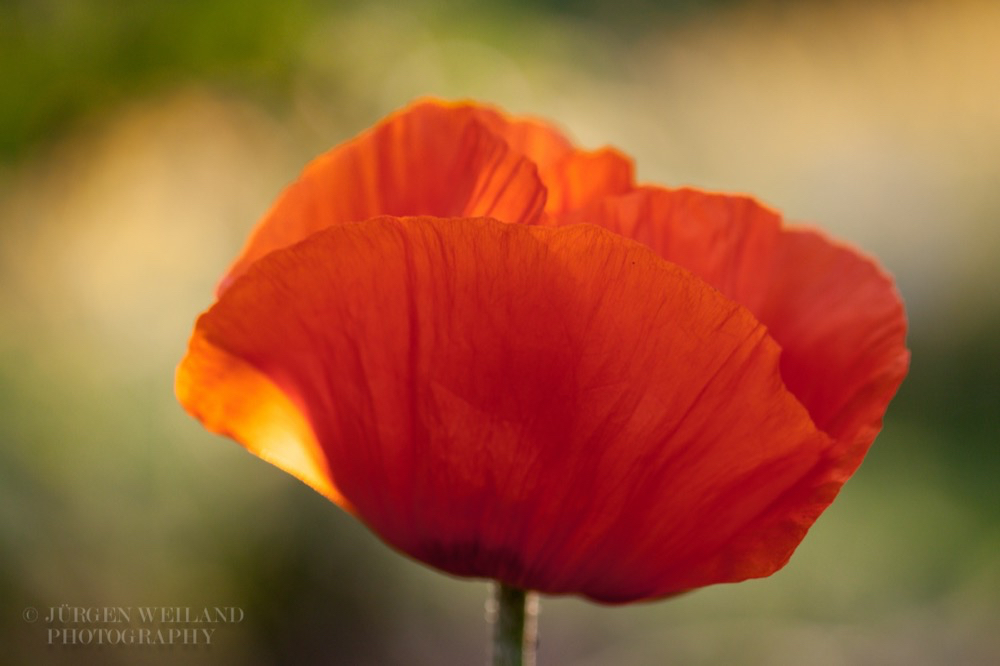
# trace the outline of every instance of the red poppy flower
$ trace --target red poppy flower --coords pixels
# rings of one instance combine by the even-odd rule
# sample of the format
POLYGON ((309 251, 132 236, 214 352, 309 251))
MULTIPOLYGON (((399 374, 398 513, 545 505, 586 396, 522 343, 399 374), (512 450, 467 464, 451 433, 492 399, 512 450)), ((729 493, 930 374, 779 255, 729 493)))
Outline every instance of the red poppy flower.
POLYGON ((177 377, 178 398, 208 429, 231 436, 254 453, 303 480, 354 515, 401 552, 452 574, 491 578, 521 588, 617 603, 664 596, 700 586, 769 575, 781 566, 858 465, 879 430, 886 406, 908 370, 904 311, 891 280, 873 261, 812 231, 784 226, 778 214, 745 197, 635 186, 630 161, 616 151, 581 152, 545 123, 514 118, 474 104, 420 102, 312 162, 269 211, 220 285, 217 302, 200 317, 177 377))

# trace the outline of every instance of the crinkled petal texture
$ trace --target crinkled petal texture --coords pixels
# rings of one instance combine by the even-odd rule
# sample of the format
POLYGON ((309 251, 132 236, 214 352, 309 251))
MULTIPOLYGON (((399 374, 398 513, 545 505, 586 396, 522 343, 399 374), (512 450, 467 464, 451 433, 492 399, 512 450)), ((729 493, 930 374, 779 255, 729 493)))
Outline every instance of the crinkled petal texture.
POLYGON ((220 285, 220 293, 255 261, 269 252, 290 245, 334 224, 365 220, 379 215, 457 217, 489 216, 506 222, 535 224, 608 196, 632 190, 634 181, 632 161, 611 148, 592 152, 576 149, 558 130, 536 119, 513 119, 490 108, 472 104, 421 101, 391 115, 370 130, 316 158, 284 192, 257 227, 242 252, 220 285))
POLYGON ((612 149, 581 151, 544 121, 512 118, 479 104, 417 102, 312 162, 265 216, 221 284, 218 302, 200 318, 176 380, 179 400, 210 429, 230 436, 355 514, 390 544, 415 558, 454 574, 487 577, 548 593, 576 593, 609 603, 655 598, 706 585, 768 575, 780 567, 862 460, 908 367, 905 313, 891 280, 873 261, 810 230, 784 227, 778 214, 745 197, 635 186, 631 160, 612 149))
POLYGON ((782 348, 781 371, 785 383, 809 412, 815 424, 837 442, 828 453, 828 462, 816 468, 816 493, 809 523, 820 514, 859 465, 881 427, 884 412, 907 372, 910 358, 905 342, 907 325, 903 305, 892 281, 874 262, 848 247, 833 242, 814 230, 783 227, 780 215, 751 198, 686 189, 643 187, 621 196, 609 197, 561 217, 562 224, 591 221, 649 246, 662 257, 688 269, 752 311, 782 348))
MULTIPOLYGON (((229 434, 353 512, 390 544, 413 557, 453 574, 491 578, 543 592, 580 594, 608 603, 667 596, 690 588, 770 574, 785 563, 819 510, 828 504, 845 469, 839 441, 816 427, 816 413, 853 437, 872 424, 874 410, 849 406, 874 391, 868 370, 844 369, 848 378, 828 390, 798 377, 820 361, 785 368, 781 350, 758 317, 694 273, 615 233, 588 224, 557 227, 506 224, 492 219, 384 218, 332 226, 256 261, 200 319, 178 374, 177 391, 184 406, 213 430, 229 434), (810 385, 799 398, 788 388, 798 380, 810 385)), ((818 295, 824 320, 803 334, 806 356, 841 324, 837 298, 818 295)), ((781 293, 763 299, 792 334, 802 325, 780 305, 781 293)), ((836 249, 826 244, 814 253, 841 268, 836 249)), ((812 235, 789 241, 811 247, 812 235)), ((864 338, 847 331, 850 347, 864 338)))

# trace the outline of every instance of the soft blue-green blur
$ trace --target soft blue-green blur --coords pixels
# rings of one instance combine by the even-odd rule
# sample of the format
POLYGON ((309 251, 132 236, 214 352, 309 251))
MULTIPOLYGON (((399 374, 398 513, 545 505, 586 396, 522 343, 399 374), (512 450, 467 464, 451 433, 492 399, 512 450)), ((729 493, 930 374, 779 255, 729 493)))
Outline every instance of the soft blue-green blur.
POLYGON ((307 160, 417 96, 471 97, 558 121, 585 146, 614 145, 635 156, 641 180, 753 193, 797 220, 807 220, 877 256, 897 278, 911 318, 912 369, 865 464, 783 570, 769 579, 711 588, 663 602, 610 609, 574 599, 542 599, 540 666, 922 665, 1000 663, 1000 297, 1000 84, 1000 4, 986 0, 847 3, 628 1, 613 11, 596 2, 414 2, 277 3, 264 0, 145 2, 7 0, 0 10, 0 662, 15 664, 484 664, 489 633, 483 618, 487 584, 449 578, 399 556, 325 499, 227 440, 209 435, 175 403, 171 382, 195 318, 211 302, 214 284, 268 204, 307 160), (104 623, 46 624, 49 608, 238 607, 243 620, 215 626, 211 646, 64 645, 49 629, 113 627, 104 623))

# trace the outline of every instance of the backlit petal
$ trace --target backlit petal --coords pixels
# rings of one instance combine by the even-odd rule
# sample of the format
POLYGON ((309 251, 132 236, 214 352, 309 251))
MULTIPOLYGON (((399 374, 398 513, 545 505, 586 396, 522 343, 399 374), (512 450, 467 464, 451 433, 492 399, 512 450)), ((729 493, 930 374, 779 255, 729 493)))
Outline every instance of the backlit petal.
POLYGON ((478 107, 480 120, 505 140, 512 149, 528 158, 536 167, 547 192, 545 211, 551 215, 556 215, 587 205, 604 197, 622 194, 635 188, 634 167, 631 159, 615 149, 605 148, 594 151, 581 150, 573 146, 560 131, 543 121, 527 118, 511 118, 493 109, 478 107))
MULTIPOLYGON (((331 225, 385 215, 430 215, 444 217, 492 216, 507 222, 534 223, 544 207, 546 194, 535 165, 510 146, 484 119, 485 111, 473 106, 421 102, 390 116, 370 130, 316 158, 284 192, 262 220, 220 286, 222 291, 251 264, 272 250, 285 247, 331 225)), ((538 132, 532 132, 531 146, 548 145, 538 132)))
POLYGON ((573 154, 576 150, 573 145, 561 131, 545 121, 537 119, 511 117, 495 109, 476 105, 453 105, 455 109, 473 108, 478 120, 491 131, 503 139, 514 151, 528 159, 542 172, 547 171, 573 154))
POLYGON ((545 592, 583 594, 606 602, 665 596, 691 587, 764 575, 783 565, 805 530, 797 515, 811 513, 832 445, 780 380, 779 348, 752 314, 701 280, 640 245, 590 225, 554 228, 504 224, 493 220, 382 219, 332 227, 258 261, 199 321, 178 385, 209 384, 219 389, 179 392, 187 407, 216 431, 227 432, 317 487, 312 470, 328 470, 327 488, 387 542, 422 561, 456 574, 489 577, 545 592), (303 456, 274 455, 266 441, 246 442, 243 433, 266 427, 282 433, 279 442, 302 440, 303 456), (252 412, 266 425, 231 427, 225 419, 252 412))
POLYGON ((189 344, 189 350, 177 372, 175 390, 179 400, 208 430, 234 438, 255 454, 298 478, 349 511, 353 510, 334 485, 321 448, 302 412, 268 377, 242 359, 229 354, 208 342, 197 328, 189 344))
POLYGON ((587 205, 607 197, 626 193, 634 188, 634 168, 630 159, 614 149, 608 148, 596 151, 578 151, 540 173, 548 189, 545 211, 551 215, 558 215, 587 205))
POLYGON ((558 129, 537 119, 510 117, 494 109, 473 104, 421 101, 387 117, 372 129, 314 159, 296 181, 285 190, 259 224, 218 288, 220 293, 254 261, 273 250, 287 246, 333 224, 365 220, 379 215, 457 217, 489 216, 509 223, 542 223, 541 212, 557 215, 608 196, 625 193, 634 187, 634 169, 630 159, 614 149, 587 151, 576 149, 558 129))

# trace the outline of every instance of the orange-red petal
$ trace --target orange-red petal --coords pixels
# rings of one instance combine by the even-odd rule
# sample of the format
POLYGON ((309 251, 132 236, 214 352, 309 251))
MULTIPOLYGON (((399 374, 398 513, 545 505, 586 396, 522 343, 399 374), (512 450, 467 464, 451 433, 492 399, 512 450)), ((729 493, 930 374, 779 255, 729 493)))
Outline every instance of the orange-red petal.
POLYGON ((645 247, 590 225, 556 228, 509 225, 494 220, 385 218, 332 227, 257 261, 200 320, 179 374, 179 392, 186 407, 216 431, 227 432, 348 507, 385 540, 413 557, 454 574, 489 577, 549 593, 578 593, 603 601, 626 601, 672 594, 691 587, 769 574, 784 563, 803 534, 826 481, 832 445, 781 381, 778 347, 751 313, 687 271, 661 259, 645 247), (274 455, 267 440, 246 441, 245 434, 265 427, 281 434, 280 443, 300 439, 304 455, 274 455), (249 412, 260 422, 248 428, 230 426, 249 412), (311 470, 327 471, 319 484, 311 470), (180 389, 206 383, 207 390, 180 389))
POLYGON ((535 223, 544 206, 546 194, 535 165, 514 149, 488 124, 483 122, 485 112, 476 106, 422 102, 392 114, 370 130, 314 159, 295 182, 286 189, 259 224, 219 288, 223 290, 252 263, 272 250, 287 246, 333 224, 364 220, 380 215, 429 215, 443 217, 491 216, 509 222, 535 223))
POLYGON ((492 132, 503 139, 510 148, 530 161, 542 172, 548 171, 575 153, 576 149, 566 136, 557 128, 540 119, 511 117, 494 108, 475 104, 464 104, 444 105, 458 112, 473 112, 479 121, 492 132))
POLYGON ((783 227, 780 215, 749 197, 710 193, 693 189, 668 190, 649 186, 620 197, 610 198, 561 218, 564 223, 590 221, 649 245, 661 256, 688 269, 752 311, 764 323, 783 350, 781 367, 784 381, 809 411, 816 425, 838 440, 836 480, 841 484, 856 469, 879 430, 887 405, 907 373, 909 354, 905 346, 906 320, 902 302, 890 277, 875 262, 849 247, 832 241, 815 231, 783 227))
POLYGON ((629 192, 634 188, 634 168, 632 162, 621 153, 610 147, 596 151, 577 151, 541 174, 548 189, 545 212, 551 216, 556 216, 588 205, 608 197, 629 192))
POLYGON ((832 242, 818 231, 806 229, 787 229, 780 235, 771 269, 770 287, 756 310, 785 349, 782 361, 782 374, 787 385, 807 407, 817 425, 840 442, 836 454, 844 481, 857 467, 881 427, 886 408, 907 373, 910 359, 905 343, 907 324, 902 302, 891 278, 873 261, 847 246, 832 242))
POLYGON ((543 221, 541 213, 558 214, 609 196, 629 191, 635 183, 631 160, 611 148, 592 152, 577 149, 557 129, 541 121, 528 118, 511 118, 492 108, 474 104, 421 101, 390 115, 370 130, 314 159, 283 193, 260 222, 219 287, 220 292, 261 256, 299 241, 333 224, 365 220, 379 215, 455 217, 489 216, 506 222, 531 224, 543 221))
POLYGON ((535 165, 547 192, 545 212, 550 215, 558 215, 592 203, 606 197, 625 193, 635 188, 634 166, 631 159, 613 147, 590 151, 578 149, 557 129, 541 120, 529 118, 512 118, 488 107, 476 106, 478 117, 486 125, 505 140, 512 149, 523 155, 535 165))
POLYGON ((243 359, 230 354, 206 340, 203 330, 196 328, 189 345, 188 352, 178 369, 175 381, 175 392, 182 405, 210 431, 228 436, 242 443, 249 451, 298 478, 350 512, 352 508, 336 487, 325 461, 325 455, 302 411, 269 377, 243 359))

